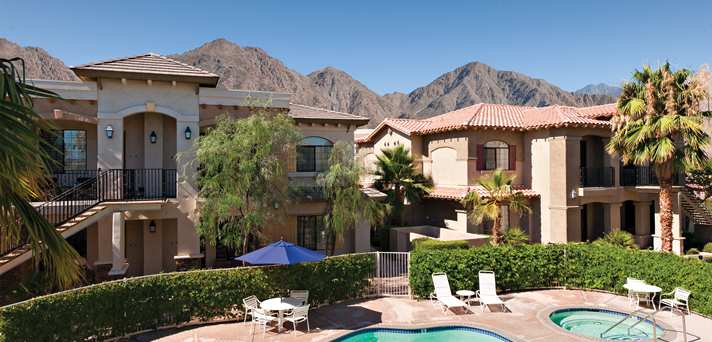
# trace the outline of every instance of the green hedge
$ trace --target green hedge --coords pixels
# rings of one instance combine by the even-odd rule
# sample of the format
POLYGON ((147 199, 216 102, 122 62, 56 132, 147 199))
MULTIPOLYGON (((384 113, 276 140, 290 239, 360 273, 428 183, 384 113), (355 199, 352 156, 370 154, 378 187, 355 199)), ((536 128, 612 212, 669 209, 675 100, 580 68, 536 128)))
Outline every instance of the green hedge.
POLYGON ((184 323, 194 319, 205 320, 223 317, 237 317, 237 309, 241 310, 242 299, 253 294, 263 299, 286 294, 289 289, 309 289, 311 304, 330 303, 341 300, 362 296, 367 287, 369 274, 373 271, 375 263, 373 256, 365 253, 326 259, 322 262, 280 267, 242 268, 194 271, 156 275, 104 283, 34 299, 0 309, 0 341, 68 341, 101 340, 168 325, 184 323))
POLYGON ((426 238, 418 238, 411 241, 413 251, 414 250, 437 249, 464 249, 469 248, 468 242, 463 240, 455 240, 447 241, 437 240, 425 237, 426 238))
POLYGON ((677 286, 692 290, 691 309, 706 315, 712 315, 712 264, 658 252, 626 249, 604 244, 586 244, 542 245, 536 244, 512 247, 508 246, 493 247, 487 246, 472 249, 438 250, 422 250, 411 253, 410 282, 413 293, 417 296, 426 297, 432 290, 431 274, 435 272, 446 272, 454 289, 478 289, 478 270, 491 270, 496 272, 498 289, 512 291, 536 288, 563 286, 578 288, 597 289, 624 294, 623 286, 627 277, 639 278, 662 288, 664 292, 669 292, 677 286))

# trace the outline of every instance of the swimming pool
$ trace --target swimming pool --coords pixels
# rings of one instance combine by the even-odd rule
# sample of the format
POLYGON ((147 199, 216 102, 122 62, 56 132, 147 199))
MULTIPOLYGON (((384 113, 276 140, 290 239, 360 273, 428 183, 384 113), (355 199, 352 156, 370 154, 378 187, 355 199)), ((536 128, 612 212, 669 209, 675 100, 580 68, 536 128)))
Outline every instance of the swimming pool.
MULTIPOLYGON (((631 340, 652 339, 654 326, 652 321, 648 320, 638 323, 640 319, 633 317, 629 318, 615 328, 607 332, 605 331, 628 315, 625 313, 603 309, 591 308, 567 308, 552 312, 549 317, 553 323, 566 330, 576 335, 590 337, 599 338, 607 340, 631 340), (605 332, 603 336, 600 335, 605 332)), ((664 331, 659 325, 655 328, 658 338, 664 334, 664 331)))
POLYGON ((485 342, 512 342, 512 341, 496 333, 483 329, 473 327, 459 326, 442 326, 440 327, 434 327, 417 329, 377 328, 369 328, 353 332, 334 340, 333 342, 372 342, 379 341, 402 342, 408 342, 415 341, 419 342, 432 341, 462 341, 485 342))

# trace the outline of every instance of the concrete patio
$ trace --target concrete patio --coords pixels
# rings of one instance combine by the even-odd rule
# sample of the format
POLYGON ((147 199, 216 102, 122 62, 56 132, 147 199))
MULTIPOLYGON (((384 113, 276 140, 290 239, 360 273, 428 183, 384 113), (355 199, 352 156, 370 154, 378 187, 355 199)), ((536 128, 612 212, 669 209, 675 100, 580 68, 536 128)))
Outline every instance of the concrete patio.
MULTIPOLYGON (((550 323, 548 317, 549 313, 557 308, 576 306, 595 307, 627 312, 633 311, 626 297, 597 292, 576 290, 543 290, 502 295, 510 312, 481 312, 476 303, 470 312, 442 312, 440 308, 425 300, 417 301, 404 298, 376 298, 351 301, 316 309, 310 312, 311 333, 306 334, 306 325, 300 325, 297 334, 293 336, 290 323, 285 324, 287 332, 277 333, 275 328, 264 334, 258 326, 252 339, 250 323, 216 323, 152 332, 133 337, 128 341, 159 341, 170 342, 205 341, 329 341, 350 331, 366 327, 382 326, 405 327, 421 327, 452 324, 476 326, 495 331, 516 341, 589 341, 570 334, 550 323)), ((712 320, 694 314, 687 317, 688 341, 694 341, 697 336, 702 341, 712 340, 712 320)), ((664 338, 669 341, 683 341, 681 318, 666 311, 656 315, 659 324, 678 332, 667 333, 664 338)))

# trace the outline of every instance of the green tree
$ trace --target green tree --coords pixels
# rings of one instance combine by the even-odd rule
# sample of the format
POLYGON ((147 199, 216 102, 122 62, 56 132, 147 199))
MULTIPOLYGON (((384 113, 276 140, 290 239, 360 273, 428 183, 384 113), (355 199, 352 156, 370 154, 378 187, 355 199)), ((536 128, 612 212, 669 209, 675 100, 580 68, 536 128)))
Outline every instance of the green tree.
POLYGON ((624 163, 631 163, 637 165, 649 165, 654 168, 660 187, 659 199, 662 246, 663 251, 672 251, 672 211, 673 207, 672 190, 673 176, 702 167, 706 156, 705 151, 709 138, 703 127, 703 116, 710 114, 701 112, 701 104, 707 97, 705 85, 706 72, 693 75, 691 71, 684 69, 673 71, 667 62, 655 71, 647 65, 633 73, 633 79, 623 85, 623 90, 617 102, 618 113, 612 118, 613 134, 607 147, 609 153, 620 155, 624 163))
POLYGON ((410 203, 416 203, 420 201, 422 197, 430 191, 429 181, 415 169, 413 159, 408 150, 401 145, 391 148, 383 149, 381 154, 377 156, 376 169, 374 173, 376 177, 374 184, 375 187, 388 195, 388 200, 391 206, 391 224, 402 225, 402 211, 406 200, 410 203))
POLYGON ((25 80, 23 60, 17 58, 9 60, 0 58, 0 171, 0 234, 3 240, 19 241, 25 236, 33 249, 35 263, 43 265, 44 269, 55 284, 61 288, 68 288, 82 278, 76 252, 46 219, 35 210, 29 202, 34 198, 40 198, 48 178, 50 158, 46 151, 47 143, 40 137, 40 130, 51 131, 51 125, 33 110, 32 97, 45 97, 58 98, 56 94, 27 84, 25 80), (18 71, 16 63, 21 66, 18 71))
POLYGON ((502 207, 507 206, 510 210, 514 210, 520 213, 525 212, 532 212, 527 204, 527 200, 522 193, 512 189, 513 176, 508 176, 502 169, 497 169, 491 175, 485 176, 480 178, 478 184, 484 188, 486 195, 482 196, 476 191, 469 192, 462 201, 462 205, 469 211, 469 216, 477 225, 486 219, 493 220, 492 235, 491 244, 498 245, 503 242, 502 235, 502 207))
POLYGON ((279 218, 279 208, 283 208, 288 198, 288 182, 285 169, 285 159, 301 137, 290 118, 283 114, 258 113, 244 119, 222 117, 197 143, 196 161, 199 165, 198 188, 200 222, 196 226, 198 232, 212 243, 219 241, 223 244, 240 250, 244 253, 248 251, 248 243, 251 237, 259 237, 261 227, 271 219, 279 218))
POLYGON ((328 255, 334 255, 336 239, 342 237, 345 231, 352 229, 361 221, 365 219, 372 225, 382 223, 389 210, 389 206, 367 196, 363 193, 359 183, 363 170, 354 159, 352 144, 340 141, 333 146, 329 161, 329 170, 320 176, 318 182, 324 189, 324 194, 328 204, 324 222, 328 255))

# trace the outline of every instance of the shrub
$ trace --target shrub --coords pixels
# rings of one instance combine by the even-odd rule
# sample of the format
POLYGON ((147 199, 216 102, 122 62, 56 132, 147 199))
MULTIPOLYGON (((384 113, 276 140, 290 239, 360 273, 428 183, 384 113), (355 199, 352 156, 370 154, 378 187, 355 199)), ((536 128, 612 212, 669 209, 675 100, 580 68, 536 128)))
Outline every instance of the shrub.
POLYGON ((709 242, 705 244, 703 248, 703 252, 710 253, 712 253, 712 242, 709 242))
POLYGON ((695 255, 699 254, 699 250, 696 248, 691 248, 685 253, 688 255, 695 255))
POLYGON ((242 299, 253 294, 262 299, 286 294, 288 289, 309 289, 311 304, 329 303, 362 295, 367 287, 369 274, 373 271, 375 262, 372 255, 361 254, 331 258, 321 262, 279 267, 265 267, 204 270, 163 274, 108 282, 37 298, 0 309, 0 341, 74 341, 101 340, 168 325, 180 324, 196 319, 205 321, 218 317, 234 318, 238 315, 236 310, 241 309, 242 299))
POLYGON ((433 290, 431 274, 435 272, 446 272, 454 289, 478 289, 478 270, 491 270, 496 272, 497 284, 501 290, 509 291, 558 286, 604 290, 622 294, 626 293, 622 286, 628 277, 643 279, 662 288, 665 293, 679 286, 692 291, 690 305, 693 310, 708 315, 712 314, 712 270, 712 264, 693 259, 682 258, 672 254, 622 248, 606 244, 565 244, 547 245, 534 244, 518 246, 484 246, 480 248, 448 250, 417 250, 411 254, 410 277, 411 289, 415 296, 425 297, 433 290))
POLYGON ((468 242, 463 240, 455 240, 447 241, 437 240, 425 237, 423 238, 418 238, 411 241, 412 249, 415 250, 422 250, 445 249, 464 249, 469 248, 468 242))
POLYGON ((614 246, 633 249, 637 249, 638 247, 635 242, 633 235, 625 231, 613 231, 608 233, 607 233, 601 238, 595 241, 601 243, 606 243, 614 246))
POLYGON ((529 242, 529 236, 521 228, 515 227, 511 227, 504 231, 503 238, 503 243, 507 245, 513 245, 513 246, 525 244, 529 242))

